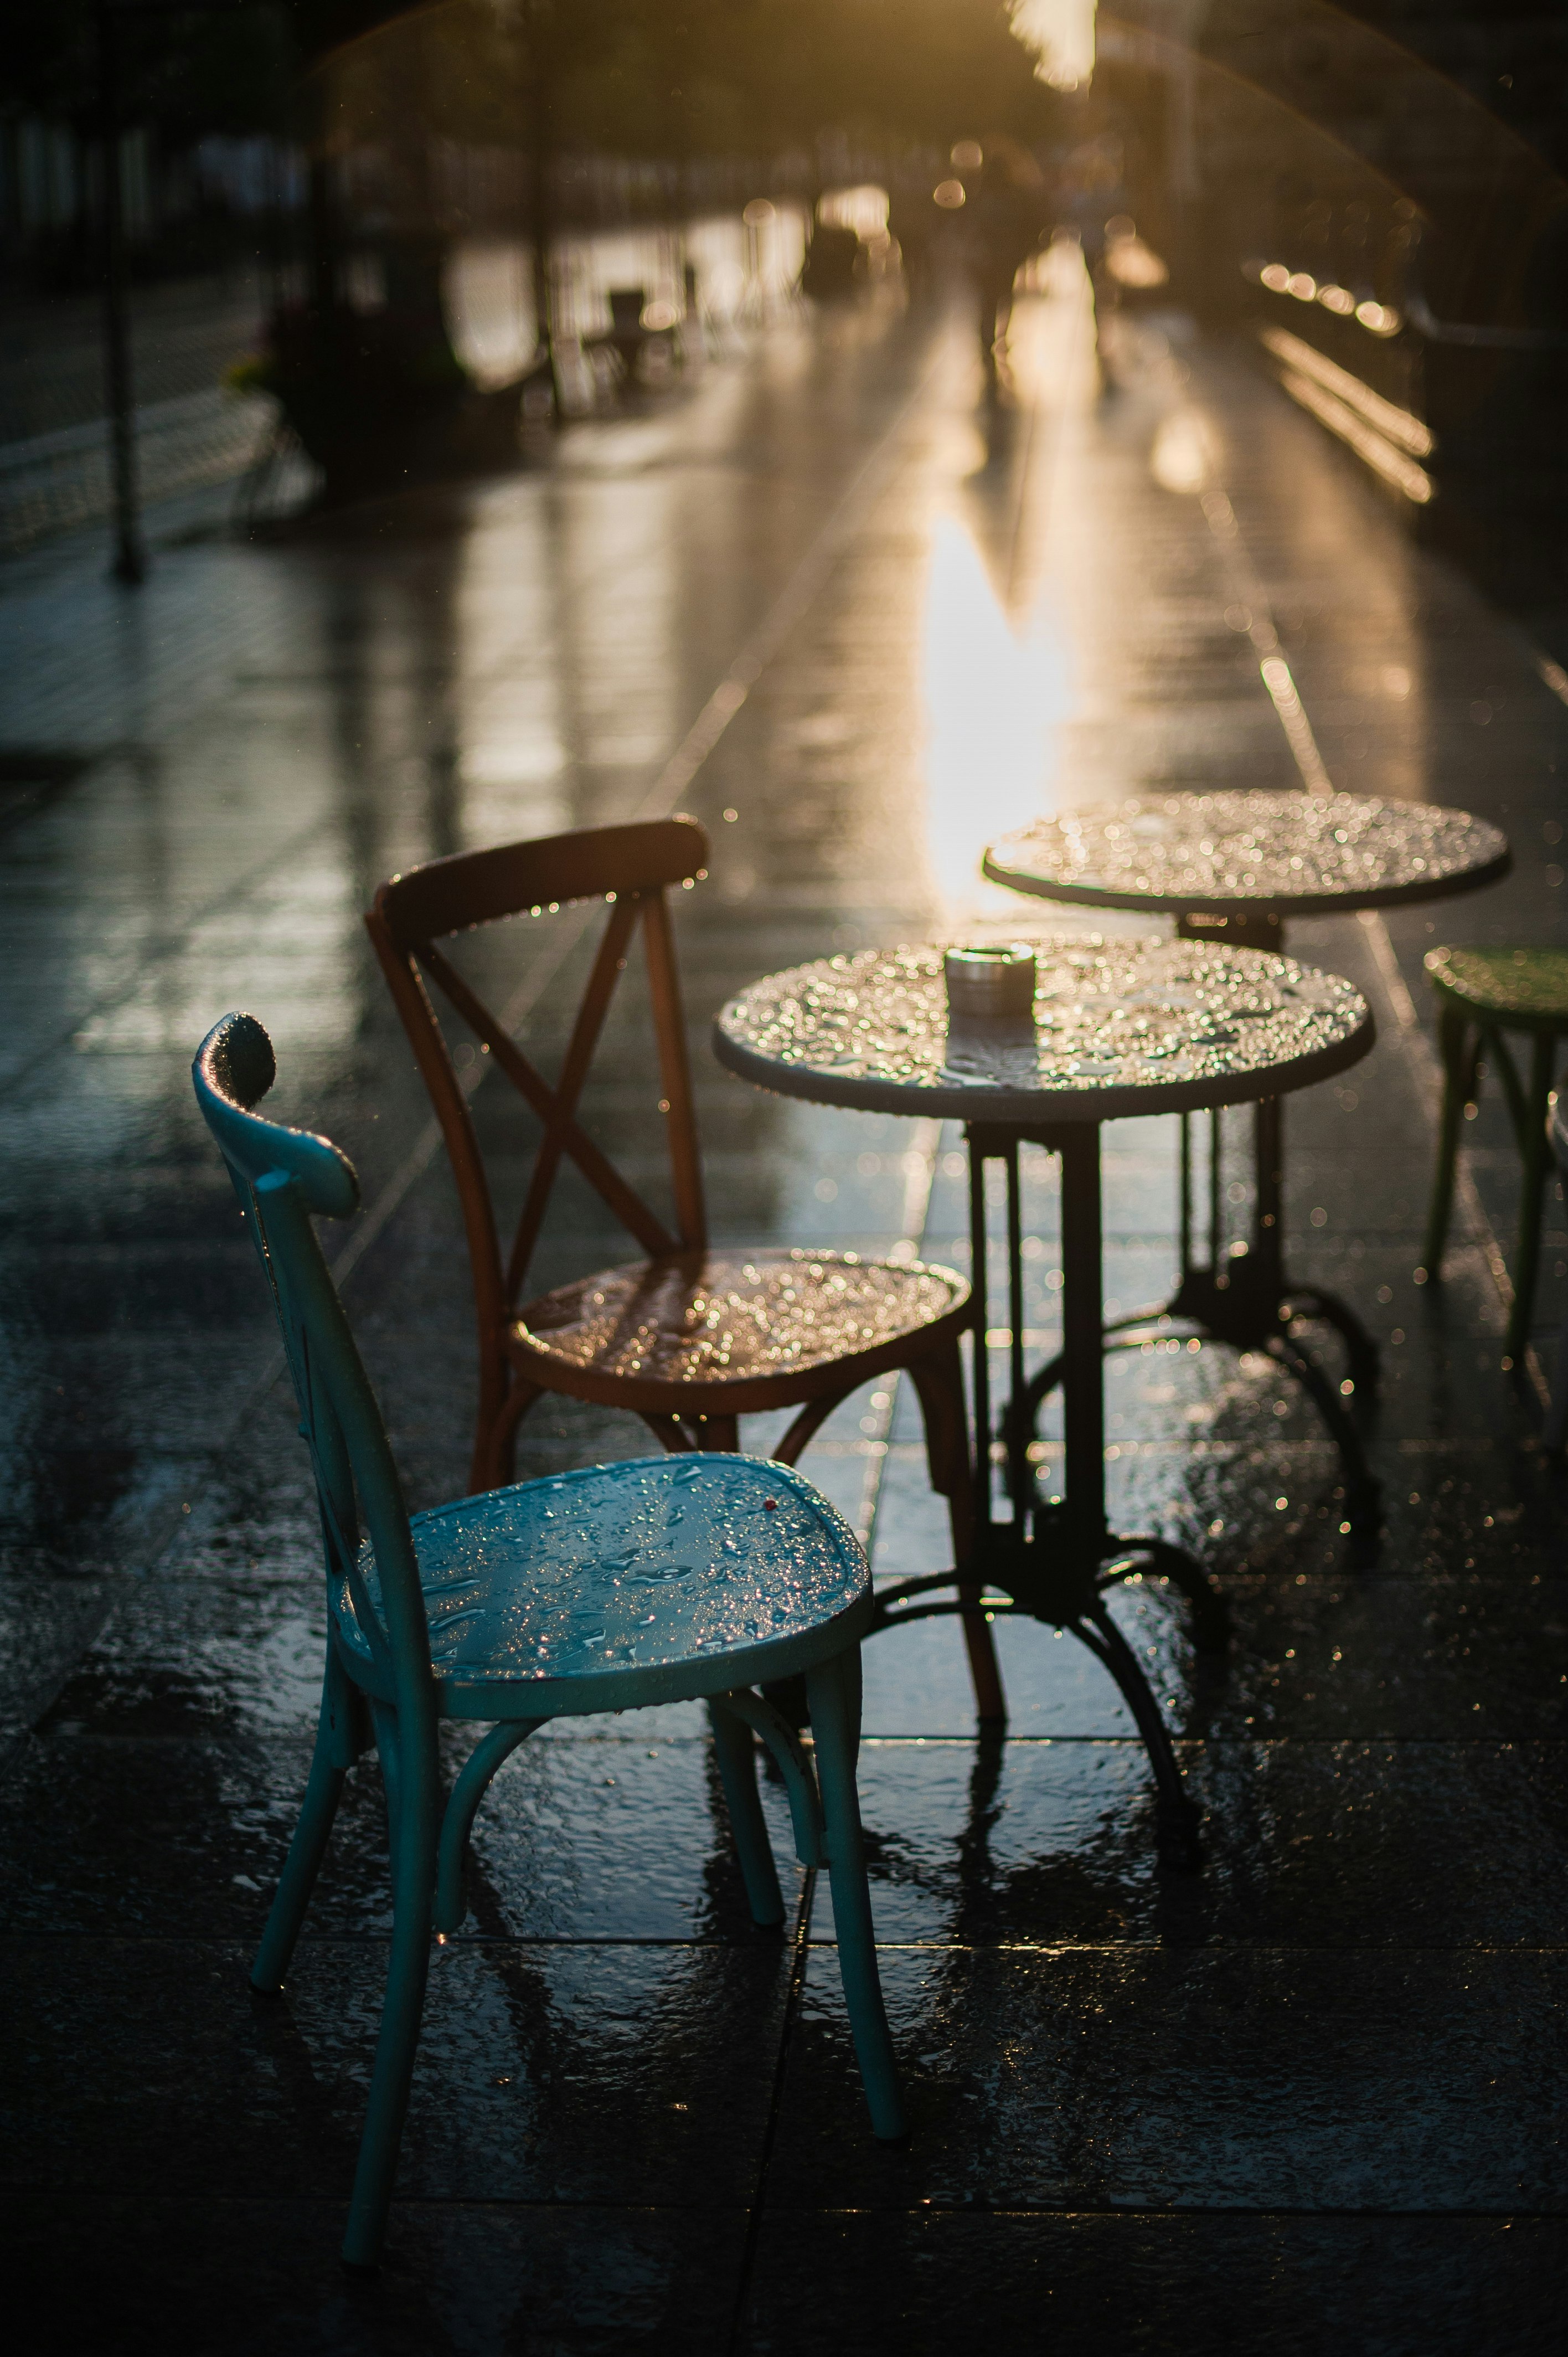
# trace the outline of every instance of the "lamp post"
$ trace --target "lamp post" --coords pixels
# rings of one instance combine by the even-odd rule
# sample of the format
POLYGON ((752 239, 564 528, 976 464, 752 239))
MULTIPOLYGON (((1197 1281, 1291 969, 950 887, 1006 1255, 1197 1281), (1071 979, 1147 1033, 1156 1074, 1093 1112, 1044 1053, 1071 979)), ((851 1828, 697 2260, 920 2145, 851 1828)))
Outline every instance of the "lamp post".
POLYGON ((102 333, 110 455, 113 493, 114 550, 112 576, 126 586, 140 586, 148 569, 139 515, 133 373, 125 282, 119 54, 113 11, 109 0, 100 0, 95 14, 99 72, 100 148, 102 199, 102 333))
POLYGON ((141 522, 135 433, 134 396, 126 283, 122 169, 123 145, 121 59, 116 19, 191 13, 233 13, 253 5, 273 5, 273 0, 96 0, 94 15, 98 71, 99 147, 102 193, 102 278, 103 360, 113 501, 113 578, 128 586, 140 586, 147 576, 148 560, 141 522))

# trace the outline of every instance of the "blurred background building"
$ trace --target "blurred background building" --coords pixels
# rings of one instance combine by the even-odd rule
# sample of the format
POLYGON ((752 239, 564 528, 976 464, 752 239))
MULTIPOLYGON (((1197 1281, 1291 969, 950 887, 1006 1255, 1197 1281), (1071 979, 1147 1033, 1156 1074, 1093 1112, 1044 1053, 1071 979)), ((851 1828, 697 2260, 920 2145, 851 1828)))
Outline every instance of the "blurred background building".
POLYGON ((514 457, 516 417, 589 403, 611 363, 686 358, 768 304, 900 277, 918 299, 960 248, 973 259, 1032 173, 1035 217, 1014 228, 1018 261, 1058 230, 1079 237, 1105 303, 1158 297, 1234 336, 1374 472, 1411 519, 1508 594, 1554 602, 1567 488, 1559 426, 1568 360, 1563 185, 1568 30, 1560 9, 1460 0, 449 0, 407 11, 377 0, 16 1, 0 122, 0 247, 7 318, 0 355, 0 547, 13 552, 109 510, 116 459, 104 413, 126 405, 137 500, 251 471, 269 499, 310 483, 352 491, 435 460, 514 457), (988 142, 993 178, 967 189, 951 156, 988 142), (105 278, 123 284, 124 325, 102 318, 105 278), (996 198, 1003 151, 1016 188, 996 198))

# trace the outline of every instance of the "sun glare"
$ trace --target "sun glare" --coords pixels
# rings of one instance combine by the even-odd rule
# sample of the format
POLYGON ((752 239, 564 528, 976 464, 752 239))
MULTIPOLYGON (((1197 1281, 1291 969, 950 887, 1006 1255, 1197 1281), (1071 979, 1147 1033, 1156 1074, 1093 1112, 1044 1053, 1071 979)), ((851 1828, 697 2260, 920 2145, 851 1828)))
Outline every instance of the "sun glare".
POLYGON ((932 882, 950 922, 978 914, 1004 913, 1016 900, 983 882, 979 866, 986 844, 1054 808, 1057 734, 1069 702, 1066 649, 1048 603, 1041 601, 1016 634, 993 590, 976 544, 956 517, 943 516, 935 522, 923 650, 923 681, 927 724, 928 850, 932 882))
POLYGON ((1054 88, 1074 90, 1090 81, 1094 68, 1096 0, 1015 0, 1011 19, 1018 37, 1037 55, 1037 75, 1054 88))

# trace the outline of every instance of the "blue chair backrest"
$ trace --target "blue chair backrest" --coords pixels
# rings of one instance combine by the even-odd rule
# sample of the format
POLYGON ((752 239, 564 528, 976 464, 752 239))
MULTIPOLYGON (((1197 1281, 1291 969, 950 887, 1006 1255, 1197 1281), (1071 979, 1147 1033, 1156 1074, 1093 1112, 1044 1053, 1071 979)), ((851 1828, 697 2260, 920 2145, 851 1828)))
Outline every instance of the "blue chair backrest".
POLYGON ((360 1622, 395 1692, 397 1709, 424 1718, 434 1707, 427 1629, 409 1523, 381 1416, 312 1224, 313 1215, 345 1218, 360 1206, 360 1185, 351 1163, 328 1140, 260 1116, 253 1110, 276 1075, 272 1044, 263 1026, 248 1014, 230 1014, 203 1040, 191 1070, 198 1103, 228 1167, 271 1288, 317 1483, 328 1575, 347 1579, 360 1622), (371 1541, 378 1577, 379 1611, 367 1592, 358 1561, 361 1534, 371 1541))

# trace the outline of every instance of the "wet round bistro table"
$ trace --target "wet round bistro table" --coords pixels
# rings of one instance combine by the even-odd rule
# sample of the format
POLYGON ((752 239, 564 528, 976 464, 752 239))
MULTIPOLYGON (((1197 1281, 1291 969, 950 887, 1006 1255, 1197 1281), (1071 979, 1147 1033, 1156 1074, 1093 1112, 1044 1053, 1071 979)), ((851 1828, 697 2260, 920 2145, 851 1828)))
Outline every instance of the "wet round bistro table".
POLYGON ((962 1582, 1002 1591, 1004 1606, 1075 1633, 1114 1676, 1136 1718, 1158 1785, 1162 1848, 1189 1854, 1197 1827, 1156 1701, 1104 1604, 1104 1590, 1147 1565, 1188 1597, 1199 1646, 1224 1645, 1226 1609, 1204 1568, 1167 1542, 1110 1531, 1104 1501, 1100 1125, 1116 1117, 1224 1106, 1308 1085, 1358 1062, 1373 1042, 1370 1010, 1350 984, 1276 956, 1195 942, 1079 938, 1036 941, 1036 986, 1032 1017, 950 1027, 940 946, 842 955, 760 979, 723 1010, 714 1030, 718 1060, 759 1087, 827 1104, 961 1121, 969 1150, 973 1322, 978 1338, 988 1332, 985 1163, 998 1159, 1005 1168, 1011 1403, 1026 1396, 1018 1146, 1035 1143, 1060 1157, 1065 1465, 1060 1499, 1038 1499, 1025 1420, 1005 1415, 1007 1521, 994 1512, 989 1353, 978 1340, 972 1360, 977 1548, 971 1563, 881 1592, 876 1627, 961 1607, 932 1597, 962 1582))
MULTIPOLYGON (((1338 793, 1259 790, 1149 795, 1046 818, 990 845, 983 861, 986 877, 1026 894, 1084 906, 1174 913, 1178 937, 1281 952, 1285 919, 1401 906, 1473 889, 1500 877, 1511 864, 1508 839, 1493 825, 1458 810, 1338 793)), ((1118 1320, 1112 1332, 1125 1339, 1154 1323, 1183 1322, 1205 1338, 1269 1353, 1304 1385, 1318 1408, 1342 1458, 1350 1527, 1364 1546, 1375 1542, 1380 1520, 1379 1491, 1345 1398, 1369 1405, 1378 1385, 1378 1347, 1350 1307, 1321 1288, 1294 1284, 1283 1268, 1282 1207, 1283 1142, 1280 1093, 1259 1093, 1253 1121, 1253 1202, 1251 1237, 1226 1242, 1219 1114, 1210 1113, 1207 1262, 1194 1243, 1191 1129, 1181 1126, 1181 1279, 1170 1301, 1118 1320), (1347 1344, 1348 1377, 1336 1387, 1292 1329, 1301 1318, 1324 1319, 1347 1344)), ((1043 1370, 1028 1401, 1030 1424, 1052 1376, 1043 1370)))

